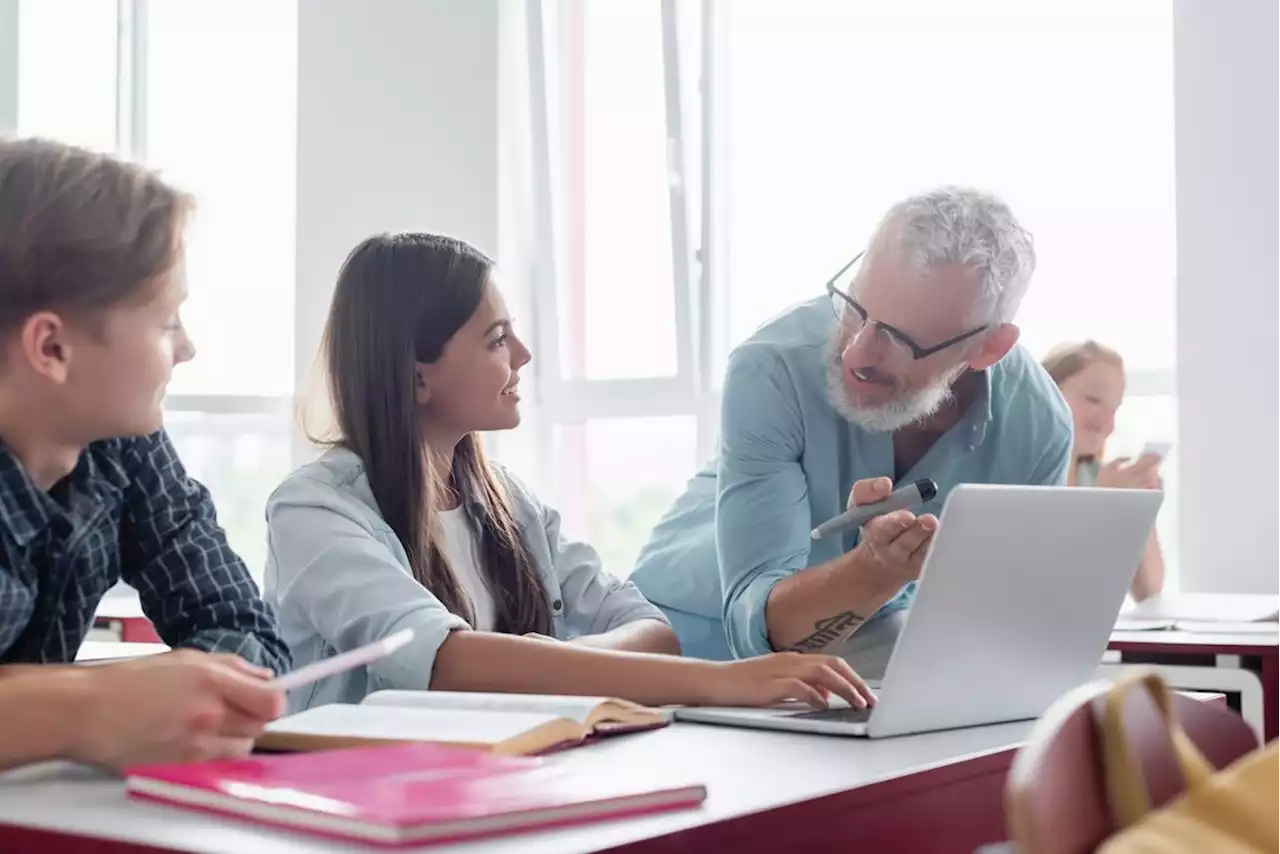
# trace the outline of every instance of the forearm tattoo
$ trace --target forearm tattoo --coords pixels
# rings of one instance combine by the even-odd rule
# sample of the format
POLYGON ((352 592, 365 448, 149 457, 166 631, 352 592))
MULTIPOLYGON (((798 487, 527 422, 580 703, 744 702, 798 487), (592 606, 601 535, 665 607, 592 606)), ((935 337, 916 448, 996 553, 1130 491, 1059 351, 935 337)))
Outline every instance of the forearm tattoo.
POLYGON ((826 648, 838 640, 843 640, 853 633, 866 620, 850 610, 836 615, 819 620, 814 625, 814 632, 800 640, 789 648, 789 651, 802 652, 816 652, 826 648))

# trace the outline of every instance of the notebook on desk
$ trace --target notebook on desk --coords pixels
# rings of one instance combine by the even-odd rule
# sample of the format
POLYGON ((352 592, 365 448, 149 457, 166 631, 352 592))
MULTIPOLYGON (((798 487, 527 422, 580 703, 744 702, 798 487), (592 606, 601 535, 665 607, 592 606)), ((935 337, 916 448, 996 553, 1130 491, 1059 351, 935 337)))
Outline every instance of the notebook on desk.
POLYGON ((597 737, 657 728, 668 724, 674 715, 670 711, 650 709, 624 700, 593 697, 388 690, 371 693, 361 704, 327 704, 273 721, 256 744, 262 750, 301 751, 423 742, 466 747, 503 755, 537 754, 581 743, 597 737))
POLYGON ((422 744, 405 746, 331 751, 184 764, 145 766, 126 769, 126 789, 131 796, 325 835, 387 845, 403 845, 466 839, 551 825, 571 824, 697 805, 706 798, 705 785, 667 775, 619 774, 608 768, 556 766, 534 757, 509 757, 422 744))
POLYGON ((880 737, 1036 718, 1064 692, 1091 679, 1107 646, 1111 629, 1162 501, 1156 491, 1079 488, 961 485, 951 491, 923 568, 920 583, 886 669, 874 709, 853 709, 840 702, 823 711, 792 707, 765 709, 680 709, 678 719, 705 723, 851 736, 880 737))

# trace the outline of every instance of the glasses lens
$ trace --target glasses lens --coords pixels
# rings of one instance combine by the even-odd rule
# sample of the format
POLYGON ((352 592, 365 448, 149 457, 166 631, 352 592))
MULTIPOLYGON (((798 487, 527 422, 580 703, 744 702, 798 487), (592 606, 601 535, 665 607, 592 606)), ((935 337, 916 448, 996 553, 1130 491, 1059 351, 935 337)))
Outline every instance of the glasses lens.
POLYGON ((886 359, 896 364, 904 364, 914 359, 914 354, 910 346, 893 334, 880 327, 878 331, 878 343, 885 354, 886 359))

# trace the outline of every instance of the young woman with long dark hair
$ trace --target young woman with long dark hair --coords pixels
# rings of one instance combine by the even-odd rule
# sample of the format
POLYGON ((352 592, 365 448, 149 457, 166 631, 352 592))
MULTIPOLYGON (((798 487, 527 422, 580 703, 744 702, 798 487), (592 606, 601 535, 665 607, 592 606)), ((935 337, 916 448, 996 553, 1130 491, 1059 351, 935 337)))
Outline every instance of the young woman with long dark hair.
POLYGON ((337 433, 324 457, 292 473, 267 504, 270 550, 264 587, 299 666, 413 627, 416 640, 398 652, 365 668, 330 678, 290 696, 291 710, 336 701, 352 702, 379 688, 618 696, 649 704, 688 703, 754 706, 793 697, 821 706, 832 692, 861 707, 872 698, 863 680, 840 658, 786 653, 721 664, 677 657, 679 646, 663 615, 632 586, 603 572, 596 550, 561 536, 559 516, 483 453, 478 432, 515 428, 519 422, 519 373, 531 356, 514 331, 489 259, 462 241, 425 233, 371 237, 354 249, 340 272, 322 348, 337 433))

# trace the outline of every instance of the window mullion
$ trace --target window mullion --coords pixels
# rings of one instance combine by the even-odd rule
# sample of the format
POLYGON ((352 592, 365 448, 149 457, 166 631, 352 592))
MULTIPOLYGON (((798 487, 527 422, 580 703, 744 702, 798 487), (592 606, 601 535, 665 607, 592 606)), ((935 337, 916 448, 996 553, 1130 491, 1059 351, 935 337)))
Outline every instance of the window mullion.
POLYGON ((700 181, 701 223, 696 309, 696 368, 694 389, 699 401, 696 449, 699 462, 712 457, 718 431, 719 410, 715 353, 727 324, 727 305, 723 298, 722 253, 728 207, 725 203, 724 159, 720 143, 722 130, 719 110, 722 104, 723 32, 723 8, 717 0, 700 0, 701 34, 699 100, 701 155, 700 181))
POLYGON ((116 150, 121 156, 140 162, 145 162, 147 151, 147 42, 148 0, 118 0, 117 63, 116 150))
POLYGON ((681 34, 676 0, 662 0, 661 8, 668 187, 669 194, 677 360, 677 377, 690 389, 695 387, 694 326, 695 318, 688 192, 687 179, 680 43, 681 34))
MULTIPOLYGON (((560 322, 558 301, 556 228, 553 184, 549 73, 544 0, 527 0, 528 78, 531 151, 532 251, 528 274, 537 356, 530 366, 535 381, 536 409, 532 424, 537 447, 551 449, 553 441, 552 430, 562 381, 558 340, 560 322)), ((552 453, 539 453, 537 457, 535 476, 540 484, 554 483, 556 465, 552 453)))

